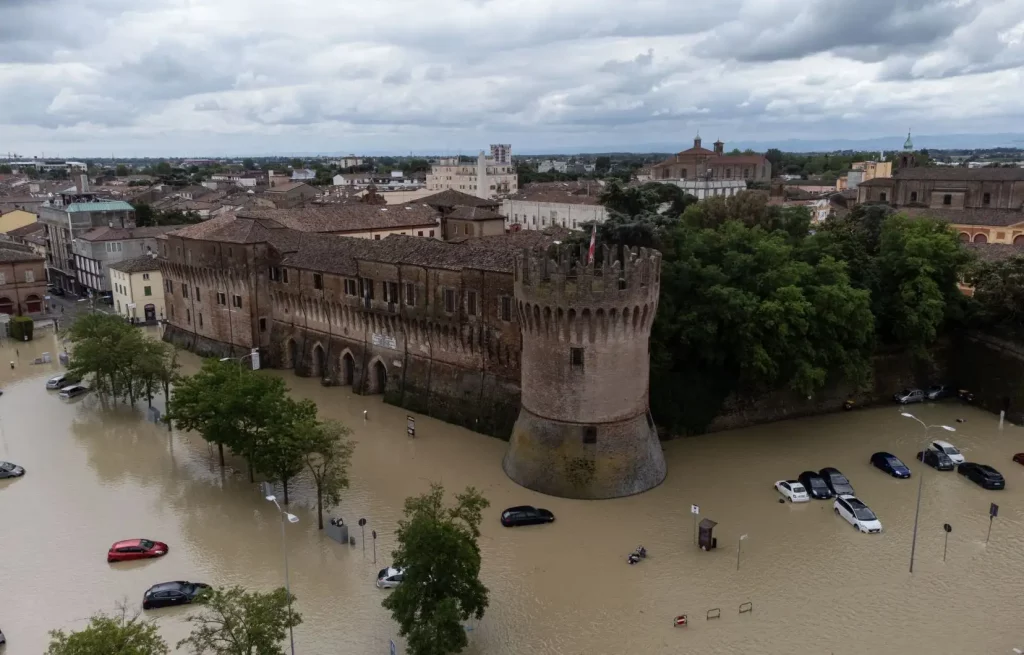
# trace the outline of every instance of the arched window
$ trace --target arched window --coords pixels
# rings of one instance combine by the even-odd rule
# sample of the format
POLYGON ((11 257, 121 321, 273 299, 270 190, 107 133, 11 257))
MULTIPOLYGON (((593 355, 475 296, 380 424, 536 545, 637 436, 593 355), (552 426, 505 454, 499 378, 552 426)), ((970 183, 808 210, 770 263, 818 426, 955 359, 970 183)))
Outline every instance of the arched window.
POLYGON ((1024 245, 1024 235, 1019 235, 1015 237, 1014 236, 1013 243, 1015 245, 1024 245))
POLYGON ((13 314, 14 312, 13 302, 9 298, 5 297, 0 297, 0 314, 13 314))
POLYGON ((975 235, 974 239, 974 243, 987 243, 987 237, 984 233, 979 233, 975 235))
POLYGON ((966 233, 963 232, 959 234, 959 241, 962 243, 969 243, 971 240, 970 234, 966 233))
POLYGON ((910 193, 910 201, 912 202, 916 202, 918 198, 918 193, 915 191, 910 193))

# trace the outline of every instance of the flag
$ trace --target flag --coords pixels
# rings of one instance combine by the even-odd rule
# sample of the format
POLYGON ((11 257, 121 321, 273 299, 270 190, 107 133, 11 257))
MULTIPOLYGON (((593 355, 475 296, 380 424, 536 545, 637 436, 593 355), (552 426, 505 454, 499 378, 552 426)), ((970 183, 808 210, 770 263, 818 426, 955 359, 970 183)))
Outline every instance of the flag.
POLYGON ((588 256, 587 265, 593 263, 595 251, 596 239, 596 222, 593 226, 591 238, 588 252, 588 256))

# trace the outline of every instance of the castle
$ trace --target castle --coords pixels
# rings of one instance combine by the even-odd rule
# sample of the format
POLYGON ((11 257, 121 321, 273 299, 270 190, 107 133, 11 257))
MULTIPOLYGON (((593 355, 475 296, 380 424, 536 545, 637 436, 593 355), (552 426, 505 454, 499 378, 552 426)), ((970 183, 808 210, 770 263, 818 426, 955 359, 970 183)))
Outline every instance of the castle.
POLYGON ((582 498, 606 498, 641 492, 662 481, 666 469, 647 404, 649 331, 657 307, 660 255, 654 251, 600 248, 596 263, 586 264, 563 248, 552 247, 554 235, 538 232, 462 238, 456 242, 399 234, 380 239, 337 237, 335 220, 319 220, 290 226, 265 214, 217 218, 168 233, 160 239, 159 253, 167 308, 165 339, 203 355, 238 356, 258 348, 266 366, 294 369, 298 375, 317 377, 326 385, 351 385, 358 394, 382 394, 386 402, 511 441, 503 468, 517 483, 549 494, 582 498))

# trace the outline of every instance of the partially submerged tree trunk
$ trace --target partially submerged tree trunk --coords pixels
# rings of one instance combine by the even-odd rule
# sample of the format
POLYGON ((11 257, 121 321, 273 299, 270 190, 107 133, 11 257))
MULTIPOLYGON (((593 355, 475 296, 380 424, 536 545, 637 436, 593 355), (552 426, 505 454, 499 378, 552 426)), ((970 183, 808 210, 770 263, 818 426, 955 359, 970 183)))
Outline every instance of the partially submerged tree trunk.
POLYGON ((319 481, 316 481, 317 487, 317 505, 318 525, 318 529, 323 530, 323 504, 322 487, 319 481))
POLYGON ((223 444, 218 443, 218 449, 219 453, 220 465, 222 468, 225 466, 225 462, 223 444))

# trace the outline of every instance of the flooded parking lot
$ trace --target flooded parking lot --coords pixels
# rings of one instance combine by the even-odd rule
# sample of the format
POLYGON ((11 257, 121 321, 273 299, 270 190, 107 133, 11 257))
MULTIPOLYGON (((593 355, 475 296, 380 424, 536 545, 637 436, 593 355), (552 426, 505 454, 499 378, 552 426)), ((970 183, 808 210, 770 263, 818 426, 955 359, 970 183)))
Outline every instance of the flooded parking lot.
MULTIPOLYGON (((349 489, 337 511, 353 527, 356 547, 338 545, 317 530, 308 483, 294 485, 292 509, 301 522, 287 527, 291 584, 305 622, 295 631, 297 653, 384 653, 397 632, 373 583, 376 571, 388 563, 404 498, 424 491, 437 480, 453 491, 474 484, 492 502, 481 540, 484 580, 492 592, 489 611, 471 634, 469 654, 698 653, 1006 653, 1024 645, 1020 600, 1024 594, 1024 468, 1009 459, 1024 448, 1024 429, 998 425, 998 418, 953 401, 911 408, 925 423, 955 426, 957 433, 942 435, 963 449, 968 459, 993 465, 1006 476, 1006 491, 985 491, 956 474, 924 468, 912 459, 925 442, 923 427, 887 407, 784 422, 665 444, 669 471, 666 483, 640 496, 606 501, 579 501, 546 497, 514 485, 500 470, 505 443, 424 417, 417 417, 417 438, 406 437, 406 411, 285 372, 266 372, 285 377, 295 394, 317 400, 323 413, 351 425, 357 444, 349 489), (827 466, 839 467, 885 526, 882 535, 861 534, 833 515, 831 501, 779 505, 773 482, 827 466), (528 503, 554 511, 558 521, 546 526, 505 530, 497 520, 502 507, 528 503), (692 503, 717 523, 718 550, 706 554, 693 545, 692 503), (915 478, 897 481, 867 464, 872 452, 886 449, 909 463, 915 478), (908 572, 918 474, 925 474, 915 573, 908 572), (625 564, 626 555, 642 542, 650 556, 635 567, 625 564), (985 544, 990 501, 1001 505, 989 543, 985 544), (943 523, 952 524, 947 557, 943 563, 943 523), (365 552, 355 521, 367 518, 365 552), (686 613, 690 627, 673 628, 672 617, 686 613), (721 608, 721 619, 704 619, 711 608, 721 608), (737 569, 737 542, 747 535, 737 569), (375 564, 370 529, 378 532, 375 564), (737 613, 743 602, 752 602, 753 612, 737 613)), ((0 482, 0 580, 0 627, 8 637, 9 655, 38 654, 46 648, 48 629, 83 627, 88 616, 126 598, 133 604, 155 582, 183 579, 267 589, 284 584, 279 517, 241 470, 221 472, 214 453, 199 438, 147 422, 143 410, 103 409, 93 395, 68 403, 43 388, 58 364, 30 365, 31 358, 59 349, 51 336, 34 342, 0 347, 0 458, 26 467, 25 478, 0 482), (145 536, 170 543, 170 554, 159 560, 108 566, 103 555, 113 540, 145 536)), ((169 642, 184 637, 186 608, 152 612, 169 642)), ((198 360, 186 356, 186 373, 198 360)))

